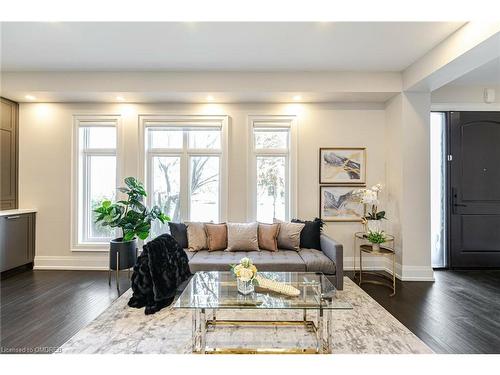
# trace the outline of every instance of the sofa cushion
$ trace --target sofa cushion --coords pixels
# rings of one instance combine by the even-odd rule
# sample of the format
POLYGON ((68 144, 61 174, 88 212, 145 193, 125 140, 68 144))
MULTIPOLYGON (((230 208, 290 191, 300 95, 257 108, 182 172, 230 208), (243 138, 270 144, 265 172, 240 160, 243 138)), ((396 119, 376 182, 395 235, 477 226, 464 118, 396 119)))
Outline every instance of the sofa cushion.
POLYGON ((205 231, 205 223, 195 222, 186 222, 187 229, 188 247, 190 251, 196 251, 203 250, 208 248, 206 232, 205 231))
POLYGON ((230 271, 230 265, 239 263, 240 259, 246 256, 246 252, 231 252, 220 250, 216 251, 200 250, 193 255, 189 262, 189 266, 192 273, 200 271, 230 271))
POLYGON ((270 224, 258 223, 258 245, 260 250, 278 251, 277 241, 280 225, 281 224, 270 224))
POLYGON ((316 218, 312 221, 303 221, 299 219, 293 219, 292 222, 305 224, 305 225, 300 234, 300 248, 305 248, 321 250, 320 238, 322 230, 324 224, 323 220, 319 218, 316 218))
POLYGON ((302 248, 298 253, 302 259, 305 264, 306 270, 308 272, 321 272, 325 274, 335 274, 336 270, 335 263, 326 256, 321 250, 302 248))
POLYGON ((227 223, 227 251, 246 251, 259 250, 258 243, 258 223, 254 222, 255 223, 227 223))
POLYGON ((180 223, 168 222, 170 232, 171 236, 175 239, 182 248, 188 248, 187 228, 185 223, 180 223))
POLYGON ((306 224, 300 223, 295 223, 285 222, 275 219, 274 218, 274 222, 280 224, 280 227, 278 235, 278 247, 281 249, 293 250, 298 251, 300 248, 300 234, 305 225, 306 224))
POLYGON ((187 248, 185 248, 183 249, 186 254, 188 258, 188 260, 192 260, 190 259, 194 256, 195 252, 189 251, 189 249, 187 248))
POLYGON ((205 232, 206 230, 208 249, 209 251, 224 250, 227 248, 227 227, 225 223, 221 224, 216 224, 206 223, 205 226, 205 232))
POLYGON ((282 251, 280 250, 276 252, 272 251, 263 250, 261 251, 255 251, 247 252, 246 256, 250 258, 259 271, 303 272, 306 271, 305 263, 298 253, 293 251, 282 251))

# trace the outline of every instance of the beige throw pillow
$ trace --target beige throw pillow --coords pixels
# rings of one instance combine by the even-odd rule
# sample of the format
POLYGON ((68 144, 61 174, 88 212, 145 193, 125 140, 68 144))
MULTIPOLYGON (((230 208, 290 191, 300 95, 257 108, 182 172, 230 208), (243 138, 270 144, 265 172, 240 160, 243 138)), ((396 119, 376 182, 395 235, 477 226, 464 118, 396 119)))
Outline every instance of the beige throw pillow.
POLYGON ((205 223, 195 222, 186 222, 187 229, 188 245, 188 251, 197 251, 209 248, 207 247, 207 236, 205 230, 205 223))
POLYGON ((214 224, 206 223, 205 226, 205 232, 206 230, 208 249, 209 251, 224 250, 227 248, 227 227, 225 223, 221 224, 214 224))
POLYGON ((278 251, 278 235, 280 228, 280 224, 276 223, 277 224, 270 224, 258 223, 258 242, 260 250, 278 251))
POLYGON ((274 219, 274 223, 280 223, 280 229, 278 235, 278 248, 298 251, 300 248, 300 234, 305 225, 302 223, 298 223, 284 222, 274 219))
POLYGON ((258 223, 227 223, 227 230, 228 244, 227 251, 259 251, 258 238, 258 223))

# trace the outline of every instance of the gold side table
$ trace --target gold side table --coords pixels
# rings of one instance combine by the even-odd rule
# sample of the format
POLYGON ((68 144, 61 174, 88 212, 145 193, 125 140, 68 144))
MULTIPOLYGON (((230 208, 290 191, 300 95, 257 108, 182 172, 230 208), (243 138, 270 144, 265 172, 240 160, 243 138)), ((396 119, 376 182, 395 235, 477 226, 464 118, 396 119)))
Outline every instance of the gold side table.
MULTIPOLYGON (((389 296, 394 296, 396 292, 395 273, 395 259, 394 240, 394 236, 386 234, 387 240, 383 245, 381 245, 379 250, 373 250, 372 245, 370 244, 359 244, 359 280, 358 284, 361 285, 364 283, 376 284, 388 287, 393 291, 389 296), (369 254, 375 256, 388 256, 392 257, 392 273, 391 278, 382 272, 370 271, 363 271, 362 267, 363 253, 369 254), (363 275, 372 275, 384 280, 383 281, 368 279, 363 279, 363 275)), ((366 232, 355 232, 354 239, 355 253, 358 246, 359 240, 366 240, 366 232)), ((354 252, 354 278, 356 278, 356 255, 354 252)))

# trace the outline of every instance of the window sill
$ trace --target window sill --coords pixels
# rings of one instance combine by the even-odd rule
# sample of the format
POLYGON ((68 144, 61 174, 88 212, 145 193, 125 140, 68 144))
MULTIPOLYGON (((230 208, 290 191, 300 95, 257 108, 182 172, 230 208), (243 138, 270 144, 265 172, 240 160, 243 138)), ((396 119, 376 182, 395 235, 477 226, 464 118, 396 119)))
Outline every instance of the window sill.
POLYGON ((108 253, 109 251, 109 244, 84 244, 80 245, 74 245, 71 249, 72 252, 104 252, 108 253))

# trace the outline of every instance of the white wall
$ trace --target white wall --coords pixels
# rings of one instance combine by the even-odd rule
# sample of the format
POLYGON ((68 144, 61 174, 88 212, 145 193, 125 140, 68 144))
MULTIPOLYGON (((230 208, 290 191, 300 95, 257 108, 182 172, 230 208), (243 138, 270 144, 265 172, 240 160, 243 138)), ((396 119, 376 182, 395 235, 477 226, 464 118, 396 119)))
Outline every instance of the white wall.
MULTIPOLYGON (((209 114, 226 115, 230 116, 228 220, 233 221, 245 221, 247 216, 246 208, 247 122, 247 115, 298 115, 298 207, 296 216, 309 219, 319 215, 318 151, 319 147, 357 147, 362 146, 367 147, 367 184, 371 185, 380 182, 385 184, 386 139, 385 110, 380 104, 171 104, 128 104, 26 103, 20 105, 20 207, 34 207, 38 209, 36 255, 35 265, 39 268, 59 268, 66 269, 107 268, 107 253, 71 252, 70 240, 71 154, 72 118, 73 114, 120 114, 122 118, 125 154, 124 165, 124 175, 138 175, 138 114, 209 114)), ((362 228, 360 223, 327 223, 326 232, 344 244, 346 268, 351 265, 353 248, 353 233, 362 228)))

